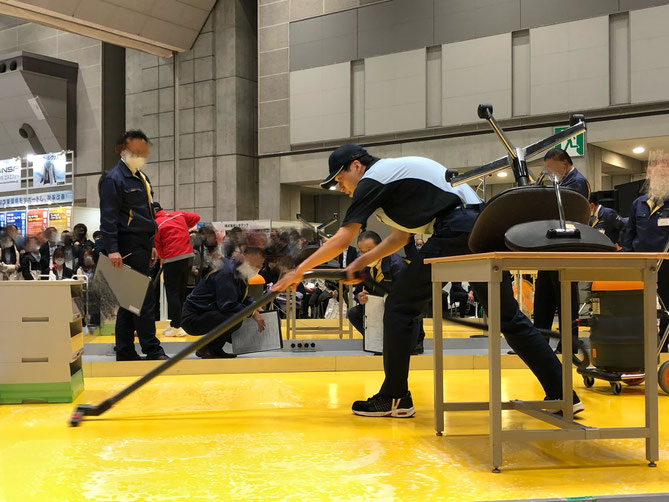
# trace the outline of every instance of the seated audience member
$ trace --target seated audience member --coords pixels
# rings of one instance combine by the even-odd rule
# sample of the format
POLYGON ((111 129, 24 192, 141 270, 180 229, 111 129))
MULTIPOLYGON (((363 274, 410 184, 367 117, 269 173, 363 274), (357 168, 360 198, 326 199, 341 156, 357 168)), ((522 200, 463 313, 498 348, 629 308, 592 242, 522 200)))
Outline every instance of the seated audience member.
POLYGON ((82 247, 74 245, 71 233, 66 230, 61 233, 61 243, 65 256, 65 266, 73 271, 78 269, 79 265, 79 260, 82 249, 82 247))
POLYGON ((19 273, 20 265, 20 254, 15 244, 6 229, 0 229, 0 280, 17 280, 21 277, 19 273))
POLYGON ((469 306, 474 303, 474 295, 471 287, 466 283, 466 290, 462 282, 452 282, 450 292, 451 305, 458 303, 459 317, 464 318, 469 310, 469 306))
MULTIPOLYGON (((397 254, 393 253, 370 265, 364 269, 364 273, 376 282, 389 288, 393 281, 408 268, 407 262, 397 254)), ((358 304, 348 310, 348 317, 352 324, 364 337, 365 333, 364 325, 365 307, 369 295, 378 296, 384 296, 384 291, 375 289, 371 289, 359 284, 354 287, 353 294, 358 304)), ((358 250, 363 254, 370 251, 381 242, 381 237, 374 231, 365 231, 358 236, 358 250)), ((425 334, 421 321, 419 335, 414 348, 414 353, 422 353, 425 334)))
MULTIPOLYGON (((182 328, 190 335, 199 336, 204 335, 254 302, 253 298, 247 295, 248 281, 258 273, 264 261, 264 251, 260 248, 248 247, 235 258, 222 258, 218 267, 202 277, 199 283, 185 301, 181 321, 182 328)), ((241 326, 241 322, 195 353, 200 358, 227 358, 236 356, 223 351, 224 343, 231 341, 233 333, 241 326)), ((252 315, 258 326, 258 331, 264 331, 265 324, 257 309, 252 315)))
POLYGON ((25 246, 25 241, 24 237, 21 233, 16 225, 12 224, 8 224, 6 227, 6 231, 8 235, 13 242, 20 254, 23 254, 25 246))
POLYGON ((194 250, 194 258, 193 265, 197 270, 196 275, 198 284, 209 272, 215 269, 222 256, 219 248, 217 235, 213 226, 208 224, 201 227, 198 231, 198 238, 194 250))
MULTIPOLYGON (((334 288, 331 292, 331 296, 328 301, 324 316, 325 319, 339 319, 339 310, 340 306, 339 297, 339 290, 334 288)), ((345 302, 342 307, 343 316, 347 316, 347 310, 345 302)))
POLYGON ((40 248, 41 263, 42 271, 49 270, 53 264, 53 254, 58 245, 59 238, 57 229, 54 227, 49 227, 44 230, 43 235, 44 242, 40 248))
POLYGON ((28 238, 26 242, 25 251, 21 258, 20 264, 22 276, 24 280, 38 280, 42 270, 41 261, 39 250, 40 245, 38 239, 34 236, 28 238))
POLYGON ((77 223, 73 228, 73 243, 75 247, 78 246, 85 248, 87 247, 92 249, 94 246, 94 242, 88 239, 87 231, 87 226, 82 223, 77 223))
MULTIPOLYGON (((86 308, 86 313, 85 324, 88 326, 96 326, 100 324, 100 300, 98 291, 89 287, 86 308)), ((94 250, 89 247, 84 247, 81 259, 81 263, 77 271, 77 275, 82 276, 86 276, 90 285, 92 283, 96 268, 96 259, 94 250)))
POLYGON ((73 270, 65 266, 65 253, 62 248, 59 247, 54 251, 53 256, 53 264, 48 273, 49 277, 48 280, 56 280, 71 279, 74 274, 73 270))
POLYGON ((95 254, 92 248, 84 248, 82 256, 80 260, 80 265, 77 270, 77 275, 82 275, 87 277, 89 284, 92 280, 95 272, 96 267, 95 254))

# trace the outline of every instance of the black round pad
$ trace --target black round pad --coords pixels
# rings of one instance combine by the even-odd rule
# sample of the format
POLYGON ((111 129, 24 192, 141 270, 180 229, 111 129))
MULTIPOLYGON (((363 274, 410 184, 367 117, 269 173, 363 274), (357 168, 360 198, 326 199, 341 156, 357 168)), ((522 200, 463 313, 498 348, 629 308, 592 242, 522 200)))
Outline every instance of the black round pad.
MULTIPOLYGON (((486 203, 475 223, 469 237, 469 248, 474 253, 481 253, 508 250, 505 241, 505 234, 511 226, 535 221, 560 219, 555 192, 553 186, 524 186, 510 188, 499 194, 486 203)), ((587 224, 590 217, 590 208, 588 200, 579 193, 563 188, 560 192, 566 220, 579 223, 587 224)))
POLYGON ((580 233, 580 238, 565 237, 547 238, 547 232, 551 229, 560 228, 560 222, 556 220, 545 220, 519 224, 512 227, 506 232, 505 238, 507 247, 514 251, 528 251, 593 252, 615 251, 616 247, 610 239, 596 229, 584 224, 567 221, 565 227, 578 229, 580 233))

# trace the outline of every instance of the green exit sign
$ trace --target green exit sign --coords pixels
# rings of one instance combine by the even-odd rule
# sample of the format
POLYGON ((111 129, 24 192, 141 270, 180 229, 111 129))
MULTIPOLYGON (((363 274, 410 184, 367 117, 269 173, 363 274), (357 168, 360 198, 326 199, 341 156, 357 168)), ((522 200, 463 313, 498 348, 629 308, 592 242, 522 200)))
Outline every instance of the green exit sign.
MULTIPOLYGON (((564 150, 572 157, 584 156, 584 133, 583 133, 562 143, 558 146, 564 150)), ((554 127, 554 134, 561 132, 569 128, 566 126, 559 127, 554 127)))

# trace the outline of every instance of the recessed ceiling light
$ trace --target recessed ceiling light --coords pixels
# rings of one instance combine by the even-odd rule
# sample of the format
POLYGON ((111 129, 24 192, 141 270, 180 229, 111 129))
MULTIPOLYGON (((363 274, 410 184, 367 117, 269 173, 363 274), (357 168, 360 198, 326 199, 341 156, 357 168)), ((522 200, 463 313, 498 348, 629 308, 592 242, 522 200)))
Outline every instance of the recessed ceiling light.
POLYGON ((501 171, 497 173, 497 176, 503 178, 508 176, 508 173, 505 171, 501 171))
POLYGON ((329 190, 335 190, 338 188, 336 187, 338 186, 334 185, 330 187, 329 186, 329 190))
POLYGON ((633 153, 638 154, 644 153, 645 152, 645 148, 641 146, 640 146, 633 148, 633 153))

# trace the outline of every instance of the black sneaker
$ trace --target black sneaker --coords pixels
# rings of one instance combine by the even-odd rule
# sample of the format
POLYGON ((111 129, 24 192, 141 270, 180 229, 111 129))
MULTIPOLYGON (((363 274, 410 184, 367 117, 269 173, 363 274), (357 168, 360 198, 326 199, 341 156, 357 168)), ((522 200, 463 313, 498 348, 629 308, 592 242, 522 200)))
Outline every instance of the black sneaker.
POLYGON ((383 417, 406 418, 412 417, 415 413, 412 400, 411 393, 407 391, 406 395, 400 398, 395 398, 384 396, 379 393, 370 398, 365 401, 357 401, 353 403, 352 410, 354 414, 362 416, 375 417, 383 417))
MULTIPOLYGON (((574 391, 573 398, 573 414, 574 416, 583 411, 584 411, 584 406, 581 401, 579 397, 577 396, 575 392, 574 391)), ((557 410, 553 412, 556 415, 562 416, 562 410, 557 410)), ((543 399, 545 400, 549 399, 547 397, 543 399)))
POLYGON ((135 361, 144 360, 141 356, 136 353, 132 354, 121 354, 117 353, 116 356, 116 361, 135 361))
POLYGON ((199 350, 195 354, 199 357, 205 359, 233 358, 237 357, 236 354, 231 354, 226 352, 222 349, 218 349, 206 346, 199 350))
POLYGON ((145 358, 148 360, 166 360, 170 359, 170 357, 164 353, 160 354, 159 354, 148 356, 145 358))

